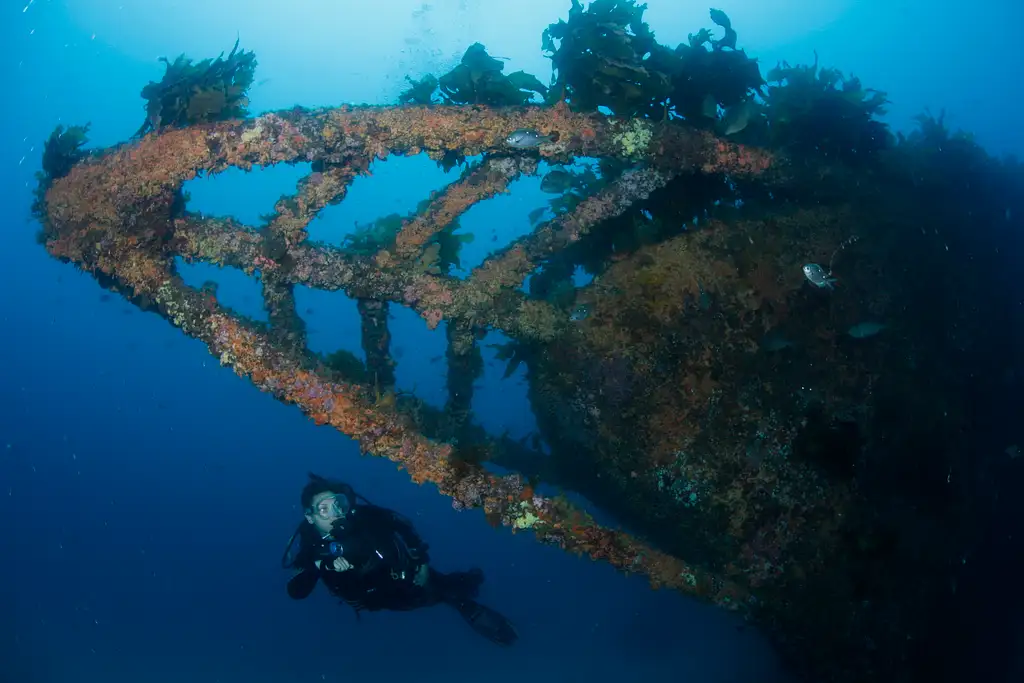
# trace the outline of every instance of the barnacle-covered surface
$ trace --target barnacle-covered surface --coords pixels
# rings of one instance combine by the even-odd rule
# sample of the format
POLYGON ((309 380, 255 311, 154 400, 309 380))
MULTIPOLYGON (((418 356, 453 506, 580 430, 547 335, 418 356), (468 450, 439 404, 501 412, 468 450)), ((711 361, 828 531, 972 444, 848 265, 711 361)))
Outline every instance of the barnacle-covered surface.
POLYGON ((458 509, 481 507, 492 524, 504 525, 748 615, 771 634, 796 671, 815 681, 913 680, 922 644, 935 641, 933 610, 949 597, 957 567, 990 514, 984 502, 1021 472, 1002 452, 974 448, 985 410, 1003 397, 1021 358, 1007 241, 1024 214, 1021 167, 997 161, 929 115, 910 139, 893 136, 876 120, 886 97, 833 70, 781 65, 762 79, 755 61, 736 48, 737 33, 722 11, 710 13, 725 37, 702 30, 674 50, 657 44, 635 3, 597 0, 586 11, 579 3, 544 35, 557 72, 550 89, 523 73, 508 74, 476 43, 451 74, 413 79, 399 106, 278 111, 247 120, 208 111, 119 147, 85 154, 85 128, 58 129, 48 142, 36 206, 45 247, 206 344, 214 356, 259 387, 356 439, 363 451, 395 460, 418 482, 433 481, 458 509), (385 216, 339 247, 309 241, 305 226, 380 157, 421 153, 462 174, 407 216, 385 216), (565 166, 544 175, 552 218, 489 257, 463 280, 448 274, 458 262, 458 217, 540 168, 540 161, 565 166), (312 171, 259 227, 186 211, 181 187, 202 172, 311 161, 312 171), (474 381, 482 371, 479 340, 491 328, 510 336, 498 357, 528 368, 530 401, 549 451, 483 432, 470 411, 474 381), (442 411, 395 390, 387 311, 392 305, 410 306, 433 327, 446 322, 449 400, 442 411), (345 353, 310 354, 292 290, 296 284, 344 292, 358 302, 366 364, 345 353), (250 321, 220 305, 214 289, 190 289, 174 270, 175 257, 236 267, 261 278, 269 323, 250 321), (620 520, 626 531, 602 527, 564 497, 539 495, 540 483, 579 493, 620 520), (504 138, 516 128, 535 129, 552 139, 533 149, 509 149, 504 138), (805 264, 818 264, 838 282, 819 288, 804 275, 805 264), (597 173, 568 166, 580 156, 597 160, 597 173), (586 286, 574 286, 572 274, 581 268, 595 276, 586 286), (532 92, 544 98, 545 106, 526 105, 532 92), (488 460, 512 473, 494 475, 488 460))

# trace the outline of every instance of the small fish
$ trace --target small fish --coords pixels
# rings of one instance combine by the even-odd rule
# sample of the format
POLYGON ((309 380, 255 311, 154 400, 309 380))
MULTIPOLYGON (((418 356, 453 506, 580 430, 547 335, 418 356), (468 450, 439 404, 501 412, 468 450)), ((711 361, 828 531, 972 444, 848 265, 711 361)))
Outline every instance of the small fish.
POLYGON ((701 283, 697 280, 698 292, 699 290, 698 306, 701 310, 706 311, 711 307, 712 301, 711 296, 706 292, 701 283))
POLYGON ((542 179, 540 185, 540 191, 551 194, 561 194, 575 187, 577 183, 575 175, 564 170, 556 169, 546 174, 542 179))
POLYGON ((859 339, 871 337, 886 329, 886 325, 881 323, 873 322, 863 322, 851 326, 847 332, 851 337, 859 339))
POLYGON ((767 352, 774 352, 789 348, 794 346, 793 342, 786 338, 780 330, 776 328, 766 333, 760 342, 760 348, 767 352))
POLYGON ((831 272, 827 272, 820 265, 813 263, 809 263, 804 265, 802 269, 806 279, 818 288, 834 289, 834 284, 838 279, 831 277, 831 272))
POLYGON ((729 107, 726 111, 721 123, 723 134, 727 136, 740 132, 746 128, 751 119, 755 109, 754 103, 748 100, 739 104, 729 107))
POLYGON ((590 313, 589 307, 585 304, 580 304, 574 308, 569 317, 570 321, 577 322, 582 321, 589 317, 590 313))
POLYGON ((550 135, 544 135, 533 129, 528 129, 522 128, 514 131, 508 135, 505 139, 506 144, 514 148, 522 149, 533 148, 545 143, 553 142, 557 137, 550 135))
POLYGON ((707 94, 702 102, 701 112, 703 116, 712 119, 717 119, 718 113, 718 103, 716 99, 712 94, 707 94))

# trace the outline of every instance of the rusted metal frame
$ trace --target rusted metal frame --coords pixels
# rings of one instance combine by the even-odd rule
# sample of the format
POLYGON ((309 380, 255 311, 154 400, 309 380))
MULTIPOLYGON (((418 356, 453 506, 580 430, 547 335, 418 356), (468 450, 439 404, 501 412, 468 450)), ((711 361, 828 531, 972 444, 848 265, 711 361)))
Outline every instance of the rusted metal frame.
POLYGON ((489 108, 469 106, 429 107, 344 107, 324 112, 284 112, 280 115, 303 121, 302 128, 311 138, 303 145, 323 150, 323 154, 345 158, 359 150, 374 154, 427 152, 436 155, 454 152, 468 156, 497 152, 563 160, 577 156, 635 158, 655 168, 733 174, 739 176, 760 175, 770 167, 774 155, 766 151, 725 141, 706 131, 698 131, 679 122, 651 123, 619 120, 596 114, 575 113, 559 107, 489 108), (516 151, 507 149, 504 139, 508 132, 520 126, 557 134, 558 139, 535 150, 516 151))
MULTIPOLYGON (((521 291, 508 291, 499 300, 477 291, 467 283, 452 277, 426 274, 412 275, 402 269, 381 272, 368 258, 355 255, 337 247, 307 241, 289 250, 292 267, 281 275, 287 282, 330 291, 343 291, 352 298, 376 298, 410 306, 435 326, 441 319, 462 319, 476 327, 490 326, 520 338, 550 341, 570 328, 563 313, 545 302, 529 300, 521 291)), ((260 255, 260 236, 254 229, 246 228, 236 221, 190 215, 175 222, 174 250, 184 258, 234 266, 251 274, 260 255)))
POLYGON ((446 328, 447 387, 448 393, 445 409, 450 437, 457 442, 467 442, 467 428, 470 424, 474 391, 474 384, 482 372, 483 362, 475 330, 470 326, 458 321, 450 321, 446 328))
POLYGON ((207 262, 214 265, 236 267, 251 275, 258 269, 257 263, 263 252, 264 237, 255 230, 230 217, 205 216, 195 213, 189 213, 174 220, 172 231, 173 237, 169 247, 172 252, 187 261, 207 262))
POLYGON ((361 175, 358 169, 348 165, 327 167, 324 171, 310 173, 299 181, 299 191, 292 196, 279 199, 274 206, 275 216, 266 227, 273 234, 283 238, 289 247, 305 241, 307 237, 306 227, 318 213, 329 204, 338 203, 343 200, 353 180, 361 175))
MULTIPOLYGON (((299 192, 289 197, 283 197, 274 205, 275 216, 265 228, 273 240, 282 242, 285 248, 304 242, 308 236, 306 228, 311 220, 328 204, 341 201, 352 182, 360 173, 351 166, 330 166, 323 172, 311 173, 299 181, 299 192)), ((293 284, 284 276, 282 266, 273 260, 273 249, 270 255, 260 257, 261 280, 264 303, 273 332, 284 342, 304 347, 307 343, 305 322, 298 313, 293 284)))
MULTIPOLYGON (((176 238, 175 249, 188 260, 202 260, 238 268, 251 274, 255 269, 253 261, 260 254, 262 236, 254 229, 248 228, 232 218, 207 217, 191 214, 176 221, 176 238), (211 250, 209 245, 217 243, 227 245, 224 250, 211 250)), ((443 428, 444 438, 454 438, 461 432, 468 441, 487 451, 505 454, 515 454, 516 463, 527 462, 534 463, 546 461, 544 456, 506 437, 491 437, 467 417, 466 421, 452 420, 443 428)), ((466 360, 465 355, 479 355, 479 346, 474 335, 462 324, 454 322, 447 327, 449 340, 448 353, 466 360)), ((449 401, 451 409, 446 406, 446 411, 451 417, 462 404, 468 406, 472 399, 472 380, 477 377, 466 375, 470 383, 461 382, 470 393, 464 393, 449 380, 449 401), (453 397, 453 392, 460 394, 453 397)), ((336 248, 328 247, 334 258, 343 261, 347 255, 336 248)), ((351 272, 359 271, 358 258, 352 256, 351 272)), ((404 396, 402 402, 422 403, 416 397, 404 396)), ((531 466, 526 469, 533 474, 541 474, 539 467, 531 466)), ((306 247, 316 249, 317 245, 307 243, 306 247)), ((360 276, 351 274, 349 281, 360 276)), ((426 412, 414 407, 413 412, 426 412)), ((358 299, 358 301, 373 301, 368 299, 358 299)), ((516 466, 506 466, 516 471, 516 466)))
POLYGON ((395 386, 395 376, 394 369, 396 364, 390 352, 390 343, 391 337, 388 324, 389 306, 387 301, 360 297, 356 302, 361 321, 361 343, 366 359, 366 366, 373 386, 378 393, 390 390, 395 386))
MULTIPOLYGON (((566 160, 574 155, 623 156, 627 151, 622 142, 626 124, 555 108, 486 109, 475 107, 362 108, 307 112, 303 110, 267 114, 251 121, 223 123, 159 134, 90 162, 79 179, 77 169, 56 184, 77 186, 68 194, 63 194, 54 211, 76 210, 68 202, 82 204, 77 213, 90 212, 107 225, 120 214, 110 197, 117 197, 118 205, 145 203, 169 194, 201 170, 216 171, 235 166, 320 159, 326 163, 365 168, 366 155, 397 152, 440 154, 455 151, 469 155, 502 149, 502 130, 527 124, 559 133, 559 143, 547 145, 540 156, 566 160)), ((317 272, 324 252, 310 253, 304 268, 293 266, 294 273, 273 273, 285 283, 323 284, 334 290, 348 285, 353 278, 373 296, 384 296, 414 307, 433 327, 445 318, 465 318, 470 324, 496 326, 520 338, 550 340, 565 331, 564 315, 543 302, 530 301, 514 290, 496 297, 494 289, 485 290, 440 278, 409 275, 389 279, 370 264, 355 269, 346 264, 338 274, 323 276, 317 272)), ((708 134, 688 130, 677 124, 657 124, 644 129, 650 136, 644 150, 647 164, 741 174, 763 173, 771 161, 771 155, 721 141, 708 134)), ((305 244, 293 245, 288 256, 295 257, 305 244)), ((271 272, 277 264, 263 263, 260 271, 271 272)))
POLYGON ((420 435, 403 415, 394 410, 394 403, 375 401, 366 387, 325 379, 309 361, 285 347, 276 346, 267 335, 225 312, 214 299, 188 286, 175 276, 158 283, 147 283, 160 314, 184 332, 206 344, 213 356, 264 391, 272 393, 280 400, 295 405, 319 424, 328 424, 357 441, 362 452, 385 457, 405 468, 415 483, 432 482, 460 508, 482 507, 488 519, 519 531, 531 529, 539 540, 610 564, 625 572, 646 574, 654 587, 669 587, 700 596, 732 609, 745 608, 746 593, 739 585, 655 549, 621 531, 605 528, 567 501, 537 495, 518 475, 496 476, 471 463, 455 459, 449 444, 434 442, 420 435))
MULTIPOLYGON (((268 113, 256 118, 205 126, 211 159, 205 162, 199 157, 184 157, 183 164, 199 162, 204 169, 215 171, 225 167, 319 160, 331 165, 352 165, 367 158, 426 153, 436 160, 453 153, 468 157, 497 153, 512 157, 531 157, 560 163, 579 156, 641 160, 647 166, 684 172, 724 173, 739 176, 761 176, 771 168, 775 156, 766 150, 735 144, 677 122, 659 123, 624 121, 596 114, 575 113, 559 107, 528 107, 494 108, 467 106, 430 106, 376 107, 364 106, 311 111, 298 109, 268 113), (508 131, 522 126, 557 135, 557 141, 543 144, 539 149, 511 150, 503 143, 508 131)), ((171 131, 155 138, 177 135, 181 131, 171 131)), ((773 176, 764 178, 768 182, 776 182, 773 176)))
POLYGON ((271 334, 281 343, 303 347, 307 346, 306 323, 298 313, 294 292, 294 286, 268 275, 261 278, 261 288, 264 306, 267 311, 271 334))
MULTIPOLYGON (((491 109, 475 107, 365 108, 315 112, 295 111, 267 114, 252 120, 226 122, 154 135, 83 164, 89 176, 77 197, 62 197, 68 201, 105 203, 113 210, 112 196, 122 204, 135 204, 144 198, 171 191, 202 171, 215 172, 234 166, 246 168, 256 164, 290 163, 320 159, 330 166, 361 168, 370 153, 460 153, 468 156, 496 152, 510 153, 501 140, 509 128, 529 123, 560 133, 559 142, 543 146, 538 154, 545 159, 568 160, 575 156, 625 157, 619 124, 599 116, 567 113, 559 108, 491 109)), ((648 167, 757 176, 767 170, 773 158, 769 153, 719 140, 710 134, 671 124, 652 125, 644 159, 648 167)), ((54 186, 83 183, 74 169, 70 177, 60 179, 54 186)))
POLYGON ((407 264, 419 256, 430 239, 450 226, 453 221, 478 202, 506 191, 508 185, 523 173, 535 173, 538 164, 537 160, 529 157, 502 157, 484 159, 479 165, 471 169, 458 180, 448 185, 430 201, 423 211, 405 223, 392 244, 378 252, 375 259, 379 265, 388 266, 407 264))
MULTIPOLYGON (((563 500, 534 495, 518 475, 497 477, 472 464, 453 458, 450 445, 429 440, 415 432, 414 423, 394 409, 394 402, 374 401, 368 387, 324 379, 316 370, 316 360, 290 346, 276 343, 255 324, 247 324, 221 308, 214 297, 189 287, 169 271, 167 264, 130 248, 123 252, 124 259, 104 260, 105 271, 135 293, 150 300, 161 315, 191 336, 205 342, 212 355, 263 390, 297 406, 319 424, 328 424, 355 439, 363 451, 388 458, 405 467, 416 483, 434 482, 442 493, 452 497, 455 508, 481 507, 490 521, 518 530, 531 529, 541 541, 606 562, 624 571, 645 573, 655 587, 670 587, 706 598, 730 608, 745 608, 747 595, 741 586, 657 550, 624 533, 599 526, 584 512, 563 500)), ((67 238, 87 239, 85 233, 67 238)))
MULTIPOLYGON (((315 371, 313 361, 288 345, 277 343, 257 326, 229 316, 211 296, 186 287, 169 270, 170 245, 191 243, 188 235, 171 235, 171 243, 156 242, 147 234, 136 235, 126 216, 137 215, 139 206, 153 206, 146 224, 154 227, 170 205, 169 195, 202 168, 282 161, 317 152, 317 146, 278 119, 257 135, 241 136, 237 125, 169 133, 149 140, 156 146, 117 153, 99 163, 119 162, 117 187, 107 183, 102 167, 84 173, 85 186, 75 187, 76 173, 60 181, 68 192, 52 203, 51 221, 59 224, 48 247, 52 252, 119 278, 137 299, 145 299, 183 331, 206 342, 213 355, 264 390, 297 405, 319 423, 329 424, 356 439, 364 451, 388 457, 406 466, 415 481, 433 481, 461 507, 482 507, 491 521, 534 531, 542 540, 609 562, 622 569, 647 573, 654 584, 674 587, 735 606, 742 593, 736 586, 650 548, 624 534, 599 527, 583 513, 560 501, 533 495, 519 477, 495 477, 474 466, 452 458, 450 446, 433 442, 415 433, 408 420, 384 403, 373 401, 366 388, 326 380, 315 371), (97 229, 103 245, 92 247, 97 229), (168 155, 180 143, 183 151, 168 155)), ((367 296, 395 297, 435 321, 446 317, 474 325, 491 325, 525 338, 551 339, 561 314, 514 291, 495 298, 465 283, 424 275, 386 278, 374 266, 346 257, 333 258, 339 267, 325 278, 322 272, 336 254, 302 243, 289 249, 289 258, 307 256, 280 274, 286 282, 327 282, 327 288, 364 290, 367 296)), ((379 127, 372 133, 359 130, 367 119, 348 118, 355 131, 338 130, 339 141, 328 151, 342 159, 371 143, 381 149, 407 148, 430 135, 433 150, 459 148, 458 140, 448 132, 465 119, 472 125, 480 111, 441 112, 394 110, 374 113, 379 127), (437 137, 437 116, 452 125, 437 137)), ((255 267, 261 242, 250 235, 218 235, 207 229, 193 250, 197 257, 238 258, 247 267, 255 267), (240 255, 228 257, 224 251, 234 244, 240 255)), ((500 126, 547 123, 592 140, 595 133, 584 128, 590 120, 537 110, 484 118, 500 126)), ((705 155, 691 163, 706 169, 734 165, 714 159, 698 137, 685 138, 705 155)), ((565 143, 554 153, 571 156, 574 143, 565 143)), ((337 113, 330 118, 336 125, 349 114, 337 113)), ((476 137, 481 141, 500 132, 494 129, 476 137)), ((189 220, 173 224, 184 229, 189 220)))
POLYGON ((647 198, 652 192, 665 186, 677 175, 671 172, 646 168, 627 171, 608 187, 583 200, 572 210, 544 224, 487 259, 473 271, 468 279, 470 285, 493 296, 505 289, 520 287, 527 276, 539 266, 542 260, 582 238, 603 220, 621 215, 634 203, 647 198))

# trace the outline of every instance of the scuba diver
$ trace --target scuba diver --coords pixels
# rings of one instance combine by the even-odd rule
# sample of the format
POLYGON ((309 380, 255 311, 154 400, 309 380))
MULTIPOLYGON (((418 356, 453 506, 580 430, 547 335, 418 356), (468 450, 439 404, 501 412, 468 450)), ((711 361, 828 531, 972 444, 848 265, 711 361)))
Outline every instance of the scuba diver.
POLYGON ((360 611, 395 610, 406 611, 443 603, 454 608, 477 633, 500 645, 511 645, 519 638, 510 621, 496 611, 475 601, 484 575, 480 569, 445 574, 429 566, 428 544, 421 540, 410 521, 392 510, 374 505, 358 494, 347 483, 325 479, 310 472, 308 482, 301 492, 301 501, 305 516, 289 542, 282 559, 282 567, 296 571, 286 586, 289 597, 298 600, 307 598, 320 580, 333 595, 354 608, 358 618, 360 611))

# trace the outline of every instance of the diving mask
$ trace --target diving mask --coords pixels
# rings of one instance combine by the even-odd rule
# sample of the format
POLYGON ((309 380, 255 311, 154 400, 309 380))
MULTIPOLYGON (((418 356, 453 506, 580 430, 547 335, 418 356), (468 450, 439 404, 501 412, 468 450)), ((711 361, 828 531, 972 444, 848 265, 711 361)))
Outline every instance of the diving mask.
POLYGON ((324 520, 340 518, 346 516, 349 510, 349 502, 348 498, 337 493, 336 495, 323 499, 313 508, 312 512, 324 520))

